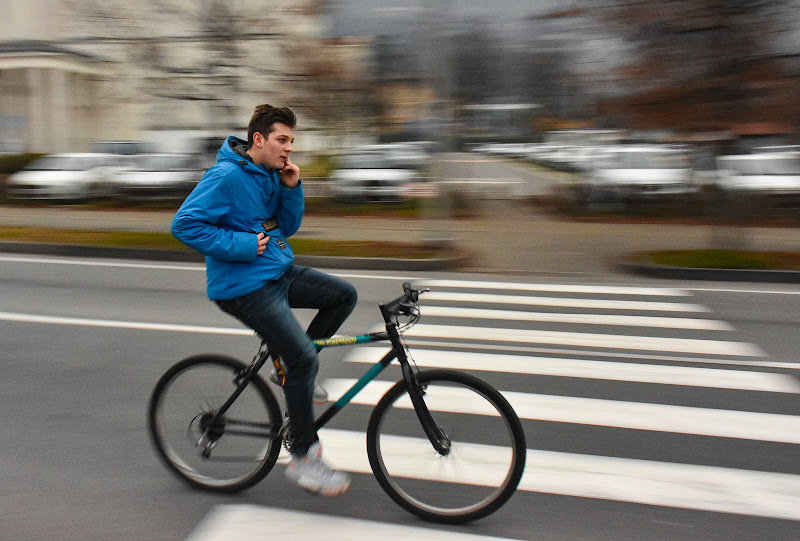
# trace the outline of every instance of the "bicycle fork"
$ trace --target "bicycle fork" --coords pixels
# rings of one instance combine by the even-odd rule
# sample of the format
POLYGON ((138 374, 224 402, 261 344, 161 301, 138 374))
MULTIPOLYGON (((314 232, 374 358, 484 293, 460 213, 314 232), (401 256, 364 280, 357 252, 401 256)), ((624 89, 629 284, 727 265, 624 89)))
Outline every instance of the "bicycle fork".
POLYGON ((398 361, 400 362, 402 374, 407 386, 408 393, 417 416, 425 433, 433 447, 442 456, 447 456, 451 449, 451 441, 445 432, 434 420, 424 399, 425 392, 409 362, 404 348, 401 344, 399 334, 396 327, 392 325, 387 325, 387 332, 397 354, 398 361))

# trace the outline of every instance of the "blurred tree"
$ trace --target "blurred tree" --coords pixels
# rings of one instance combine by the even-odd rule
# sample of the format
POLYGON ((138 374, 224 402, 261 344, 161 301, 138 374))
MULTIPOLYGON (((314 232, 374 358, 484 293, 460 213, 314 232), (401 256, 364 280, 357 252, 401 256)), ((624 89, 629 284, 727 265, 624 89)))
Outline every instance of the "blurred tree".
POLYGON ((627 108, 630 113, 629 121, 642 127, 681 127, 693 129, 724 129, 735 123, 757 120, 787 120, 787 107, 797 115, 797 108, 786 92, 787 70, 775 45, 782 36, 784 22, 796 13, 797 2, 793 0, 667 0, 659 2, 631 2, 627 0, 607 0, 604 6, 594 9, 602 24, 614 30, 633 47, 636 54, 633 61, 615 72, 631 99, 618 102, 618 109, 627 108))
POLYGON ((476 24, 474 28, 468 28, 456 33, 451 37, 447 49, 452 52, 451 58, 453 74, 453 97, 460 105, 486 103, 499 95, 498 88, 502 91, 505 87, 506 72, 501 68, 502 46, 490 30, 476 24))
MULTIPOLYGON (((636 57, 616 73, 628 90, 626 97, 604 103, 604 112, 624 120, 624 126, 636 128, 675 128, 690 131, 731 130, 735 135, 754 129, 788 134, 800 132, 800 108, 796 96, 797 72, 786 63, 787 57, 780 44, 786 37, 787 21, 794 21, 798 0, 666 0, 658 2, 607 0, 603 7, 596 10, 602 23, 617 31, 634 49, 636 57)), ((720 221, 710 240, 713 248, 746 249, 751 247, 744 228, 726 226, 747 224, 749 217, 755 215, 752 198, 725 191, 714 191, 708 203, 708 211, 720 221)))
POLYGON ((273 2, 267 10, 258 0, 146 0, 134 3, 121 0, 70 0, 68 8, 73 27, 82 24, 77 41, 90 48, 111 51, 111 56, 129 66, 124 72, 129 98, 143 104, 155 104, 156 110, 150 116, 157 121, 179 103, 195 102, 203 105, 203 118, 195 119, 200 125, 223 130, 241 127, 242 121, 252 110, 254 99, 289 105, 324 126, 338 125, 340 108, 331 107, 331 90, 342 89, 342 81, 336 78, 346 70, 341 70, 342 57, 318 35, 316 19, 327 5, 323 0, 283 1, 273 2))
POLYGON ((375 81, 368 73, 369 55, 368 42, 357 38, 331 38, 308 44, 306 49, 301 55, 305 60, 304 77, 295 87, 297 93, 294 99, 304 107, 310 116, 316 120, 324 131, 339 137, 337 143, 330 146, 346 145, 346 136, 366 133, 371 127, 378 115, 375 81))

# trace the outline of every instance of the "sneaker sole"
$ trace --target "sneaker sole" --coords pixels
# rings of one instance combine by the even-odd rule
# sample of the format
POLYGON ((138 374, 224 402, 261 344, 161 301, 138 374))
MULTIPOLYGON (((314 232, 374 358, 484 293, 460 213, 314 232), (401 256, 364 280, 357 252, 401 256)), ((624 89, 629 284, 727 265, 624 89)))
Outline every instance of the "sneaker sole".
POLYGON ((308 492, 317 495, 325 497, 333 497, 346 493, 352 483, 349 479, 345 486, 332 488, 327 490, 320 487, 316 484, 312 482, 308 482, 305 477, 295 478, 289 474, 288 478, 293 481, 299 486, 308 492))
POLYGON ((328 490, 327 491, 313 488, 306 486, 301 483, 298 483, 304 490, 311 494, 324 497, 335 497, 343 494, 349 490, 350 484, 349 481, 346 486, 328 490))

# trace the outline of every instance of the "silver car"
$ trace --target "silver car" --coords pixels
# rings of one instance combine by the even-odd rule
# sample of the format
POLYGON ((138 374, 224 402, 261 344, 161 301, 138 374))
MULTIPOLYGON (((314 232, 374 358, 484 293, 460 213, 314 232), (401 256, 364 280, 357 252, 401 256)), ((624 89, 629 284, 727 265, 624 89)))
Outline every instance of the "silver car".
POLYGON ((331 195, 338 199, 347 201, 376 202, 382 201, 389 202, 401 201, 407 198, 410 185, 419 180, 416 172, 412 169, 398 167, 389 162, 385 157, 378 153, 368 152, 350 154, 344 157, 338 169, 333 172, 329 181, 331 195))
POLYGON ((204 174, 204 170, 198 168, 195 164, 196 160, 189 156, 178 154, 142 154, 133 157, 128 165, 119 169, 114 176, 112 185, 114 198, 133 200, 172 200, 182 199, 189 194, 204 174))
POLYGON ((800 194, 800 152, 764 152, 754 154, 719 156, 717 160, 719 187, 726 190, 753 193, 778 194, 800 194))
POLYGON ((82 153, 70 153, 45 156, 28 164, 24 169, 10 176, 7 181, 7 194, 10 199, 33 200, 79 201, 109 196, 110 181, 120 163, 120 157, 112 154, 82 153))

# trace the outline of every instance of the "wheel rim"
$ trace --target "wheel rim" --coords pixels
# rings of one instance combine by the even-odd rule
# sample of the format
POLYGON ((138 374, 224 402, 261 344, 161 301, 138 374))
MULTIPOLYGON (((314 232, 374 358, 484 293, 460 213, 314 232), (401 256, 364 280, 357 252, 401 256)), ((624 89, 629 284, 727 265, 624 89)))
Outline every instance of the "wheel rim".
POLYGON ((152 414, 154 436, 159 449, 169 466, 180 475, 194 484, 212 488, 222 488, 243 484, 258 474, 273 452, 277 456, 277 441, 266 437, 270 429, 270 408, 253 384, 249 385, 224 416, 213 419, 217 409, 231 394, 235 388, 236 370, 232 367, 209 363, 189 365, 174 375, 165 386, 152 414), (255 437, 236 434, 236 427, 250 431, 262 432, 265 437, 255 437))
POLYGON ((407 395, 401 393, 383 415, 377 430, 376 451, 380 468, 394 498, 407 509, 430 518, 440 517, 453 519, 475 517, 488 513, 504 501, 509 485, 519 482, 515 465, 520 458, 514 444, 513 428, 506 422, 499 409, 486 395, 459 382, 451 381, 428 381, 425 399, 437 423, 441 425, 452 442, 451 453, 443 457, 437 455, 423 433, 407 395), (474 414, 464 414, 452 410, 455 404, 471 403, 474 414))

